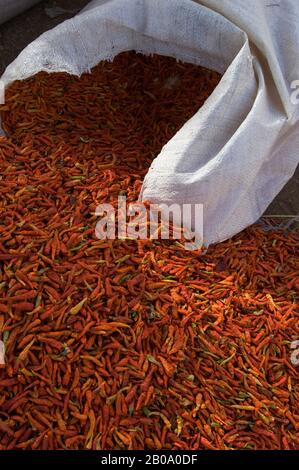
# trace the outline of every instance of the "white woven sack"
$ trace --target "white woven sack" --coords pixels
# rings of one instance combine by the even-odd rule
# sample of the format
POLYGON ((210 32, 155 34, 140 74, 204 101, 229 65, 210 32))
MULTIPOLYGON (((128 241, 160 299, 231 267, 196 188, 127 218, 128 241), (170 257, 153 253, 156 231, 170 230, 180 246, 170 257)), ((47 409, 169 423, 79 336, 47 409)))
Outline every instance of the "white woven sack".
POLYGON ((291 99, 291 83, 299 78, 299 0, 278 0, 274 3, 262 0, 203 0, 196 2, 189 0, 94 0, 78 15, 46 33, 29 45, 7 69, 2 78, 6 87, 16 79, 24 79, 42 70, 50 72, 62 71, 79 75, 89 70, 103 59, 111 59, 119 53, 128 50, 165 55, 213 69, 224 74, 217 88, 205 104, 179 131, 167 144, 153 162, 144 182, 141 197, 159 203, 202 203, 204 207, 204 241, 206 245, 226 239, 256 221, 294 172, 298 161, 299 136, 298 127, 298 106, 291 99))
POLYGON ((39 3, 40 0, 0 0, 0 24, 5 22, 6 21, 23 12, 32 6, 38 3, 39 3))

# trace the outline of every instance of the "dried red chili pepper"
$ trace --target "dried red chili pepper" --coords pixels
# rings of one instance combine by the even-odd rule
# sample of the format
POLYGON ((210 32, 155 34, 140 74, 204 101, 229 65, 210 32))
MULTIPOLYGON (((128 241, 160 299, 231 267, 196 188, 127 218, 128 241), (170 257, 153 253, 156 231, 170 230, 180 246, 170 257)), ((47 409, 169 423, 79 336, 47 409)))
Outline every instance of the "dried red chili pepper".
POLYGON ((144 449, 299 449, 298 370, 291 362, 291 341, 299 338, 298 305, 298 236, 294 233, 270 232, 257 225, 230 240, 209 248, 206 252, 188 252, 176 241, 97 240, 94 235, 96 205, 105 202, 116 203, 119 194, 125 194, 130 202, 136 202, 146 170, 162 147, 205 101, 220 79, 219 74, 188 64, 181 64, 170 58, 126 53, 117 57, 113 63, 101 63, 90 73, 78 78, 62 74, 40 74, 25 81, 14 83, 7 92, 7 102, 2 111, 3 126, 9 137, 0 137, 0 337, 6 345, 6 367, 0 370, 0 415, 0 449, 144 449))

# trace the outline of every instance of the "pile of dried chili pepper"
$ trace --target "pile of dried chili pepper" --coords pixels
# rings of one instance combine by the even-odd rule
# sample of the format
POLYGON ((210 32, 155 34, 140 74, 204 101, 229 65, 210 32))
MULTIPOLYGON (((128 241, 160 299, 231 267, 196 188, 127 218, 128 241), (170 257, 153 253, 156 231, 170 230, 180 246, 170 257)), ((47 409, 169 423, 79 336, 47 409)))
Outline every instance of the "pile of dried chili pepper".
POLYGON ((0 449, 299 449, 299 366, 292 361, 293 343, 299 340, 298 285, 298 236, 294 233, 268 231, 261 225, 253 226, 232 239, 202 251, 186 251, 181 241, 98 240, 95 236, 95 208, 99 203, 116 201, 119 194, 126 195, 129 202, 137 200, 143 179, 151 162, 163 146, 198 109, 214 89, 220 78, 215 72, 160 56, 147 57, 130 52, 119 55, 112 63, 104 62, 80 78, 67 75, 41 73, 23 82, 16 82, 8 89, 6 104, 1 107, 3 127, 9 137, 0 137, 0 339, 5 344, 5 365, 0 366, 0 449))

